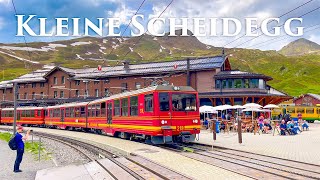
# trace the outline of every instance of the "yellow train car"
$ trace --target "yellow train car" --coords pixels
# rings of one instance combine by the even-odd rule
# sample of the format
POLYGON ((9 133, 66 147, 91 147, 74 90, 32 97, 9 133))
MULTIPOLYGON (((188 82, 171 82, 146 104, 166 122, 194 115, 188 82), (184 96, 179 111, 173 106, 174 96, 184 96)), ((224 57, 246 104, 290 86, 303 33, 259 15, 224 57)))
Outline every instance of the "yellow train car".
POLYGON ((285 114, 290 114, 293 119, 298 118, 298 113, 300 112, 302 115, 302 119, 312 123, 317 120, 320 121, 320 104, 315 105, 317 106, 289 106, 278 109, 274 109, 273 112, 273 116, 276 116, 280 114, 280 113, 285 114))

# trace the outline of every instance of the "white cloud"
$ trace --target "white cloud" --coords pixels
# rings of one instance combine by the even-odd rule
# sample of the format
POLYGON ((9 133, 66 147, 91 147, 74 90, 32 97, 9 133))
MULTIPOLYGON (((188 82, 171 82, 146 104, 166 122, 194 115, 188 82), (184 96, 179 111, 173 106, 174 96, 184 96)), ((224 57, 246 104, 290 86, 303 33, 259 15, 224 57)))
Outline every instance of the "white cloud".
MULTIPOLYGON (((290 3, 283 1, 276 1, 248 0, 244 1, 234 0, 230 0, 227 2, 224 0, 206 1, 182 0, 176 0, 161 17, 174 17, 179 18, 184 17, 195 18, 193 17, 211 18, 213 17, 218 18, 217 27, 217 37, 208 36, 204 37, 196 37, 204 43, 219 47, 223 46, 232 41, 245 34, 245 24, 244 19, 248 17, 254 17, 258 18, 258 27, 260 26, 261 22, 267 18, 277 17, 298 6, 305 2, 301 0, 298 0, 294 3, 290 3), (219 23, 219 18, 225 18, 230 17, 239 19, 242 23, 242 29, 239 35, 235 37, 221 37, 222 28, 221 20, 219 23)), ((227 46, 230 48, 237 46, 237 47, 245 48, 249 46, 255 47, 254 45, 271 39, 275 37, 268 37, 263 35, 258 38, 253 39, 252 37, 243 37, 227 46), (243 43, 244 45, 238 46, 243 43)), ((149 18, 156 17, 161 13, 167 4, 162 1, 154 4, 152 9, 153 11, 152 15, 149 15, 149 18)), ((313 5, 309 3, 309 5, 291 13, 281 18, 279 25, 283 24, 286 19, 290 17, 297 17, 313 5)), ((274 43, 267 43, 263 46, 260 46, 259 49, 279 49, 288 41, 292 40, 292 38, 274 43)), ((206 24, 207 35, 209 33, 210 28, 209 20, 206 24)), ((191 21, 190 24, 189 30, 193 31, 193 25, 191 21)), ((260 35, 262 30, 257 30, 260 35)), ((283 29, 280 35, 284 35, 283 29)), ((275 25, 275 23, 271 23, 268 25, 275 25)), ((165 27, 157 27, 161 29, 165 27)), ((232 33, 232 28, 229 29, 232 33)))
POLYGON ((120 24, 129 24, 130 21, 132 16, 135 14, 136 10, 129 8, 131 7, 126 6, 126 4, 124 3, 118 2, 120 3, 118 8, 114 11, 108 11, 107 13, 109 17, 120 18, 120 24))
POLYGON ((309 37, 308 40, 312 41, 320 45, 320 35, 319 35, 314 34, 310 35, 310 39, 309 37))

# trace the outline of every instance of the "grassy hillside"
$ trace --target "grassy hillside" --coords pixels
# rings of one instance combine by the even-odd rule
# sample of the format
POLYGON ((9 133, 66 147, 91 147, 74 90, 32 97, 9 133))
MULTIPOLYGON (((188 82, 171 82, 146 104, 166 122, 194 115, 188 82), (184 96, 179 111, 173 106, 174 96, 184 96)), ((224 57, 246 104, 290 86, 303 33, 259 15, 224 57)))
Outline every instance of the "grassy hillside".
MULTIPOLYGON (((73 68, 81 68, 86 65, 93 67, 100 65, 107 66, 112 66, 125 59, 130 61, 131 64, 135 63, 161 61, 167 61, 186 58, 184 57, 209 56, 221 54, 221 49, 201 43, 196 37, 170 37, 166 36, 162 37, 153 37, 145 34, 138 43, 140 37, 126 38, 100 38, 88 37, 77 39, 47 43, 40 42, 36 43, 31 43, 30 47, 38 49, 31 52, 31 60, 41 63, 37 64, 26 63, 6 54, 0 53, 1 73, 1 79, 6 80, 11 79, 41 67, 42 65, 52 63, 66 67, 73 68), (47 51, 39 51, 39 49, 51 46, 48 44, 59 44, 59 46, 47 51), (73 44, 81 42, 85 44, 77 45, 73 44), (92 59, 106 59, 105 61, 92 59), (125 57, 128 52, 130 53, 125 57)), ((225 49, 230 58, 232 68, 251 72, 267 74, 275 79, 267 83, 272 86, 293 96, 297 96, 304 93, 316 93, 320 94, 320 73, 319 69, 320 65, 320 55, 314 54, 309 54, 301 56, 287 56, 280 54, 284 52, 254 50, 246 49, 225 49)), ((8 44, 6 45, 0 45, 0 51, 26 59, 30 59, 28 52, 24 50, 11 50, 1 48, 1 46, 20 47, 24 47, 24 44, 8 44)))

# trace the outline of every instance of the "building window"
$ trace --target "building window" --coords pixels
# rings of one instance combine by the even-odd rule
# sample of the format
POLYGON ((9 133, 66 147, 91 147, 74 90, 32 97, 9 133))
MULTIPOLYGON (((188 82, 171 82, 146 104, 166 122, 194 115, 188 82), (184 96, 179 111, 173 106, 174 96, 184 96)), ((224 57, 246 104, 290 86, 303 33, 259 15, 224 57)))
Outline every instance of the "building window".
POLYGON ((244 88, 250 88, 250 86, 249 79, 244 79, 244 88))
POLYGON ((233 85, 233 80, 232 79, 228 79, 227 82, 228 89, 229 88, 234 88, 233 85))
POLYGON ((35 92, 32 92, 32 99, 35 99, 35 92))
POLYGON ((61 78, 61 83, 64 84, 65 84, 65 77, 63 75, 61 78))
POLYGON ((94 84, 99 84, 100 81, 94 81, 94 84))
POLYGON ((106 85, 107 84, 110 82, 109 78, 106 78, 105 81, 106 85))
POLYGON ((219 89, 221 88, 221 80, 216 80, 216 88, 219 89))
POLYGON ((57 98, 58 94, 58 92, 56 91, 54 91, 54 98, 57 98))
POLYGON ((81 91, 77 90, 75 92, 76 97, 80 97, 80 92, 81 91))
POLYGON ((40 85, 40 87, 44 87, 45 83, 41 82, 40 85))
POLYGON ((80 85, 80 80, 75 80, 75 85, 80 85))
POLYGON ((235 82, 234 85, 235 83, 235 88, 242 88, 242 79, 235 79, 234 82, 235 82))
POLYGON ((36 88, 36 83, 32 83, 32 88, 36 88))
POLYGON ((60 91, 60 98, 64 98, 64 91, 60 91))
POLYGON ((26 93, 24 93, 24 99, 27 99, 28 94, 26 93))
POLYGON ((95 89, 95 96, 98 97, 99 97, 99 90, 97 89, 95 89))
POLYGON ((146 112, 153 112, 153 94, 148 94, 150 95, 145 95, 145 104, 144 102, 145 108, 144 107, 145 111, 146 112))
POLYGON ((226 80, 222 80, 222 87, 223 89, 227 88, 227 81, 226 80))
POLYGON ((250 88, 258 88, 259 84, 259 80, 257 79, 250 79, 250 88))
POLYGON ((42 92, 40 92, 40 95, 43 100, 44 97, 44 93, 42 92))
POLYGON ((265 81, 263 79, 259 79, 259 89, 265 89, 265 81))
POLYGON ((85 90, 84 96, 87 97, 89 97, 89 91, 87 90, 85 90))
POLYGON ((136 89, 140 89, 141 88, 141 84, 138 82, 136 82, 135 85, 136 89))
POLYGON ((53 80, 55 85, 57 85, 58 84, 57 79, 57 77, 54 77, 53 80))
POLYGON ((121 86, 121 92, 126 92, 127 90, 127 83, 122 83, 121 86))
POLYGON ((106 87, 104 93, 105 91, 105 97, 109 97, 110 95, 109 89, 107 88, 106 87))

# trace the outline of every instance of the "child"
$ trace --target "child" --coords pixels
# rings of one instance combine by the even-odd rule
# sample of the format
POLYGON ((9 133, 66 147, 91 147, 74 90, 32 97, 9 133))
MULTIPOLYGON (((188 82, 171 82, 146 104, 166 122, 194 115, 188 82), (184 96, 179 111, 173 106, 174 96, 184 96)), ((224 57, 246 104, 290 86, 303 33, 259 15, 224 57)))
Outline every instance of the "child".
POLYGON ((302 126, 303 131, 305 127, 307 131, 308 129, 309 131, 309 126, 307 122, 305 121, 307 120, 304 120, 302 126))

